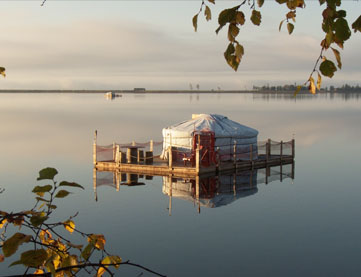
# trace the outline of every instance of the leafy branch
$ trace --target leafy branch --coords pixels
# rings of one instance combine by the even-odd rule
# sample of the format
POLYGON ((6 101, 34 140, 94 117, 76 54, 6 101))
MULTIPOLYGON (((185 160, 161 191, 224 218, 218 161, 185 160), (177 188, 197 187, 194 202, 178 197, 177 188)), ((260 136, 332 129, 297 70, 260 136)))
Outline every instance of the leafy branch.
MULTIPOLYGON (((332 78, 338 67, 340 70, 342 67, 341 56, 339 50, 332 46, 336 45, 342 49, 345 41, 349 39, 351 35, 351 31, 346 20, 346 10, 338 9, 341 5, 341 0, 319 0, 320 6, 326 3, 326 7, 322 13, 323 21, 322 26, 322 30, 326 33, 325 37, 321 42, 321 53, 317 60, 308 80, 303 84, 308 86, 310 93, 316 94, 316 89, 320 91, 322 79, 321 75, 332 78), (328 48, 331 48, 337 62, 337 66, 323 54, 328 48), (317 71, 317 85, 312 75, 317 71)), ((256 26, 260 26, 262 17, 261 12, 256 9, 256 5, 260 8, 264 5, 264 0, 257 0, 257 5, 255 0, 243 0, 240 5, 221 11, 218 17, 219 26, 216 30, 217 35, 224 26, 228 25, 228 37, 229 43, 224 54, 226 61, 233 70, 237 71, 242 58, 244 54, 244 47, 238 42, 237 38, 240 32, 240 27, 244 25, 246 20, 243 12, 240 8, 247 3, 251 11, 250 21, 256 26)), ((297 9, 306 7, 305 0, 274 0, 281 5, 286 5, 289 10, 286 14, 284 19, 279 23, 279 30, 280 32, 285 21, 287 24, 287 30, 290 35, 293 33, 295 26, 297 9)), ((353 32, 361 32, 361 15, 352 23, 353 32)), ((193 17, 193 25, 196 32, 197 30, 197 18, 205 4, 204 0, 202 0, 201 10, 193 17)), ((298 86, 295 95, 299 92, 302 86, 298 86)), ((211 1, 211 3, 215 4, 214 0, 211 1)), ((209 20, 210 16, 205 18, 209 20)))
POLYGON ((53 179, 59 173, 53 168, 44 168, 39 173, 38 181, 47 180, 53 182, 51 184, 35 186, 32 192, 36 194, 36 203, 32 209, 14 213, 10 212, 0 211, 0 229, 3 229, 0 238, 0 247, 3 254, 0 254, 0 263, 12 256, 24 245, 33 245, 33 249, 20 253, 20 259, 12 263, 10 266, 21 265, 25 266, 26 270, 22 275, 13 275, 17 276, 77 276, 81 270, 85 270, 89 274, 95 271, 97 277, 101 276, 105 273, 115 276, 111 269, 117 269, 122 265, 127 265, 139 268, 158 276, 165 276, 141 265, 122 260, 119 256, 108 253, 105 248, 106 240, 103 234, 98 234, 86 233, 76 229, 74 219, 78 214, 71 216, 64 221, 51 223, 49 221, 57 207, 53 201, 68 197, 71 193, 67 188, 79 188, 84 189, 82 186, 74 182, 63 181, 59 183, 53 179), (58 228, 63 228, 71 234, 75 233, 87 240, 86 244, 77 245, 60 233, 58 228), (30 234, 17 232, 7 239, 8 226, 18 227, 30 231, 30 234), (102 257, 98 263, 91 260, 96 252, 102 257), (29 269, 34 269, 34 273, 28 273, 29 269))

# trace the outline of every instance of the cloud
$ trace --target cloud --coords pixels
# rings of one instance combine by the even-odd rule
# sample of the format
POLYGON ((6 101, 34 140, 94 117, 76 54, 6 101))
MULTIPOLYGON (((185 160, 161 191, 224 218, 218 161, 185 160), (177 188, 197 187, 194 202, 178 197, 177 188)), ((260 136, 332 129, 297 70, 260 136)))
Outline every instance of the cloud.
MULTIPOLYGON (((224 61, 223 52, 227 44, 224 37, 225 31, 218 36, 212 34, 208 36, 194 34, 191 29, 188 34, 172 32, 153 24, 145 24, 137 20, 80 18, 72 18, 66 22, 53 22, 45 24, 39 20, 31 23, 30 15, 23 15, 23 23, 7 24, 5 33, 0 34, 1 51, 0 56, 1 63, 7 68, 8 77, 2 84, 3 88, 84 89, 114 88, 123 89, 139 86, 156 89, 156 88, 187 89, 189 83, 200 83, 202 88, 207 89, 219 86, 225 89, 239 89, 250 88, 254 83, 298 81, 303 82, 311 70, 319 52, 319 39, 305 34, 290 36, 284 33, 261 33, 241 38, 246 53, 237 73, 233 72, 224 61)), ((355 58, 357 47, 350 47, 350 52, 345 52, 344 56, 345 64, 341 80, 358 80, 360 75, 359 67, 355 58)))

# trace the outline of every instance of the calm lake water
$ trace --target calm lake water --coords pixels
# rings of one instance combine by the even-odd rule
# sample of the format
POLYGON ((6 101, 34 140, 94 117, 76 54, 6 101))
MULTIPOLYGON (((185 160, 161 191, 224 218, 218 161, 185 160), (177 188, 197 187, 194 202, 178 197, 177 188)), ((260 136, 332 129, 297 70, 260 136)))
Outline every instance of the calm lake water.
MULTIPOLYGON (((35 199, 30 192, 36 181, 40 169, 49 166, 59 169, 58 180, 76 181, 86 188, 58 202, 57 216, 62 219, 79 212, 76 222, 78 228, 87 232, 102 233, 106 236, 109 252, 119 254, 123 259, 144 265, 169 276, 360 276, 361 228, 361 103, 360 98, 329 95, 290 97, 272 97, 248 94, 216 94, 151 94, 126 94, 112 101, 107 100, 100 94, 0 94, 0 188, 6 189, 0 196, 0 210, 18 210, 31 208, 35 199), (251 193, 226 200, 214 208, 201 206, 200 211, 192 199, 172 198, 172 211, 169 217, 169 197, 163 193, 163 177, 155 177, 151 180, 142 180, 146 185, 134 187, 121 186, 118 192, 114 187, 102 186, 97 189, 98 201, 94 199, 93 183, 92 144, 94 130, 98 130, 98 144, 105 145, 118 142, 162 140, 162 128, 190 118, 192 113, 215 113, 225 115, 231 119, 259 130, 259 139, 290 140, 294 135, 296 142, 295 179, 275 180, 267 184, 259 183, 256 190, 251 193)), ((124 266, 116 276, 139 276, 140 270, 124 266)), ((1 275, 23 272, 2 263, 0 267, 1 275)))

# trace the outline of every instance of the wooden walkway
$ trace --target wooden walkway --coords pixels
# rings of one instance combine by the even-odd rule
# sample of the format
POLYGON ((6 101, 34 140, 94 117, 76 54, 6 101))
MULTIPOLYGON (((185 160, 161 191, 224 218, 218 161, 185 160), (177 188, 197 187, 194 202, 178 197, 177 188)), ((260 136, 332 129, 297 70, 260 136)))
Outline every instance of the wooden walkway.
POLYGON ((220 163, 218 166, 200 167, 198 173, 196 167, 187 167, 177 164, 170 167, 167 161, 165 161, 155 158, 152 165, 139 164, 117 163, 113 161, 108 161, 96 162, 95 167, 97 170, 104 171, 117 171, 148 175, 156 175, 165 176, 170 175, 180 177, 191 177, 212 174, 216 174, 229 171, 240 170, 249 170, 287 164, 291 164, 295 161, 293 156, 286 156, 272 155, 267 158, 265 155, 259 155, 258 159, 251 161, 235 161, 237 162, 229 161, 220 163))

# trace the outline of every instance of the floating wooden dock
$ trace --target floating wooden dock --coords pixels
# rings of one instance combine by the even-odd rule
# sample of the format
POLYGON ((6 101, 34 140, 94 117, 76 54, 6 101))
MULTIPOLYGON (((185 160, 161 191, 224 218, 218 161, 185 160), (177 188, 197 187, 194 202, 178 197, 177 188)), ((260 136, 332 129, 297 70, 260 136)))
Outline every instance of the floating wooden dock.
POLYGON ((163 160, 153 154, 153 140, 149 144, 149 151, 144 152, 141 148, 145 148, 134 142, 128 145, 121 145, 114 143, 110 146, 97 146, 97 132, 95 132, 93 148, 93 157, 94 169, 102 171, 117 171, 145 175, 175 176, 176 177, 191 177, 209 175, 238 170, 250 170, 286 164, 294 164, 295 152, 295 139, 287 142, 276 142, 269 139, 264 142, 258 144, 259 153, 263 151, 255 160, 252 156, 252 145, 250 145, 249 157, 246 159, 236 159, 241 154, 236 152, 237 147, 234 145, 233 159, 225 161, 218 159, 212 165, 206 166, 202 166, 201 150, 198 147, 195 152, 195 160, 193 166, 189 165, 184 161, 174 161, 172 154, 176 150, 171 147, 168 150, 168 160, 163 160), (108 159, 98 160, 98 154, 102 149, 107 150, 111 155, 108 159), (126 152, 120 150, 126 148, 126 152))

